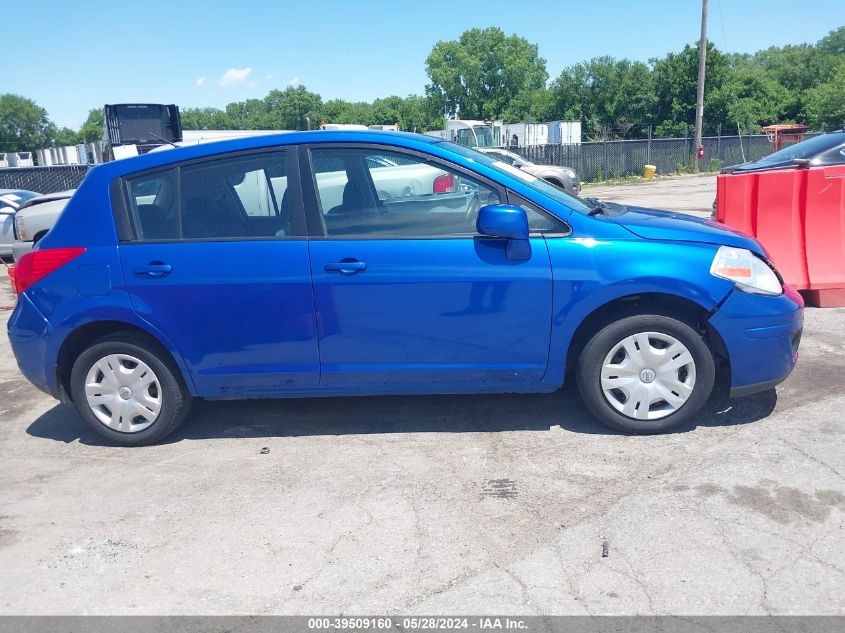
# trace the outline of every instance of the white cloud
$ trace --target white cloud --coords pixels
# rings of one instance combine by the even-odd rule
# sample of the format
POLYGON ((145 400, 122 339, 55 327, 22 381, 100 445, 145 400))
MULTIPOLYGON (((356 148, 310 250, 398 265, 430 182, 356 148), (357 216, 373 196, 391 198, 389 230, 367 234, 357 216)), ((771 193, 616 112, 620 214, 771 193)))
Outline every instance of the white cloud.
POLYGON ((194 84, 198 87, 204 87, 206 84, 207 79, 206 76, 202 76, 198 78, 197 78, 194 84))
POLYGON ((298 76, 294 76, 287 84, 287 86, 291 87, 295 87, 299 85, 300 84, 300 80, 298 76))
POLYGON ((252 72, 252 68, 247 67, 245 68, 230 68, 225 71, 217 82, 220 87, 229 87, 241 85, 246 83, 252 72))

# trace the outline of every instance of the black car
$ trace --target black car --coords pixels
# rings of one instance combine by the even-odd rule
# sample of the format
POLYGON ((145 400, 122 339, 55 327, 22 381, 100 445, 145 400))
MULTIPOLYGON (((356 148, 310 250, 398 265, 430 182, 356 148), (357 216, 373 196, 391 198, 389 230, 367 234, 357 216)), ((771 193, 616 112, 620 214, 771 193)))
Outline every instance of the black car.
POLYGON ((731 173, 755 171, 794 167, 798 165, 811 167, 837 165, 845 164, 845 128, 835 132, 820 135, 786 147, 763 158, 722 169, 721 173, 731 173))

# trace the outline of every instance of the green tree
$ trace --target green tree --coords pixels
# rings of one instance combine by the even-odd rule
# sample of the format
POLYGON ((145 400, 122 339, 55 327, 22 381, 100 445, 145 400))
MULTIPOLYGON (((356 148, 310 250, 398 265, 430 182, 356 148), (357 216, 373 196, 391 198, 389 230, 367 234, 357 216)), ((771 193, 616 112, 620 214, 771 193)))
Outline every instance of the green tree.
POLYGON ((590 137, 611 138, 641 135, 650 121, 654 103, 654 94, 651 72, 646 64, 625 59, 619 60, 604 55, 566 68, 550 87, 551 112, 549 118, 581 120, 584 130, 590 137))
POLYGON ((822 125, 827 129, 845 127, 845 66, 839 68, 836 76, 829 82, 811 90, 807 93, 805 110, 807 123, 818 130, 822 125))
POLYGON ((829 55, 834 55, 845 56, 845 25, 829 32, 829 34, 820 40, 817 44, 817 48, 823 53, 829 55))
POLYGON ((449 113, 458 115, 466 119, 476 119, 501 116, 520 92, 541 89, 548 77, 544 58, 539 57, 537 46, 516 35, 507 36, 499 27, 466 30, 457 40, 436 43, 426 61, 426 71, 432 83, 426 88, 429 95, 440 95, 449 113))
POLYGON ((2 94, 0 98, 0 151, 9 152, 38 149, 50 145, 56 133, 56 128, 49 120, 46 110, 30 99, 12 94, 2 94))
POLYGON ((297 130, 305 130, 307 126, 306 117, 310 119, 312 128, 318 125, 323 103, 320 95, 309 91, 305 86, 299 85, 297 86, 289 86, 282 91, 274 89, 263 99, 268 117, 266 125, 268 129, 297 130))
POLYGON ((89 111, 88 116, 78 132, 80 142, 90 142, 102 140, 104 135, 104 110, 101 108, 94 108, 89 111))
POLYGON ((79 133, 67 127, 63 127, 57 130, 53 139, 53 143, 58 146, 62 146, 75 145, 81 142, 79 133))
MULTIPOLYGON (((698 69, 698 47, 687 44, 682 51, 669 53, 664 58, 652 60, 655 104, 653 115, 654 122, 658 125, 656 132, 660 135, 677 132, 681 128, 694 125, 698 69)), ((707 64, 705 80, 705 103, 708 94, 720 88, 730 71, 730 59, 716 48, 714 44, 708 42, 707 51, 707 64)), ((713 127, 708 125, 709 119, 705 108, 705 130, 713 127)))
POLYGON ((181 120, 183 129, 188 130, 219 130, 232 129, 233 125, 226 111, 213 107, 200 107, 198 108, 186 108, 181 111, 181 120))
POLYGON ((386 125, 395 124, 401 124, 401 110, 403 103, 403 98, 394 95, 385 98, 375 99, 372 104, 372 124, 386 125))
POLYGON ((374 117, 373 106, 366 102, 351 102, 341 99, 334 99, 325 103, 320 111, 320 121, 324 121, 328 123, 369 125, 375 122, 374 117))
POLYGON ((273 126, 274 120, 268 109, 268 105, 265 98, 264 100, 260 99, 248 99, 242 102, 234 102, 227 105, 225 111, 227 119, 231 121, 233 129, 247 130, 258 129, 282 129, 273 126))
POLYGON ((441 105, 438 99, 417 95, 410 95, 401 101, 399 122, 401 130, 421 132, 442 128, 444 124, 441 105))
POLYGON ((792 103, 792 92, 769 76, 765 71, 758 67, 749 66, 739 68, 729 73, 721 86, 709 92, 705 102, 705 114, 710 127, 715 127, 720 123, 740 124, 744 130, 749 123, 758 127, 783 120, 792 103))

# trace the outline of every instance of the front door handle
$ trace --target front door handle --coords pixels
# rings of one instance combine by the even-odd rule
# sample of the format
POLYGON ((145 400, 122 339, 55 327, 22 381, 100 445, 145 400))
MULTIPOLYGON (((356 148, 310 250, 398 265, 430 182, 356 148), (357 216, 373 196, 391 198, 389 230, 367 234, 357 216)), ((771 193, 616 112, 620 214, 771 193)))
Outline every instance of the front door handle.
POLYGON ((161 262, 152 262, 148 264, 135 269, 135 274, 141 276, 153 277, 155 278, 162 277, 168 274, 172 271, 172 266, 161 262))
POLYGON ((338 272, 345 275, 353 275, 357 273, 365 271, 367 268, 367 263, 352 259, 347 259, 340 262, 332 263, 328 263, 324 265, 324 270, 327 272, 338 272))

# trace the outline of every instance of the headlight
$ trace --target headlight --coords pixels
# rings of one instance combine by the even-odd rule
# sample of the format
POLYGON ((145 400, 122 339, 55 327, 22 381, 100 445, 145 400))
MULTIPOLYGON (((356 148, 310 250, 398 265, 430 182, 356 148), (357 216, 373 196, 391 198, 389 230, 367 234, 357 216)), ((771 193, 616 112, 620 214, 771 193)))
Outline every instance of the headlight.
POLYGON ((735 282, 739 289, 749 293, 769 295, 780 295, 784 291, 777 275, 767 262, 747 249, 723 246, 718 249, 711 266, 710 273, 716 276, 735 282))
POLYGON ((22 241, 29 241, 26 231, 24 219, 21 215, 16 215, 14 220, 15 226, 15 230, 17 238, 22 241))

